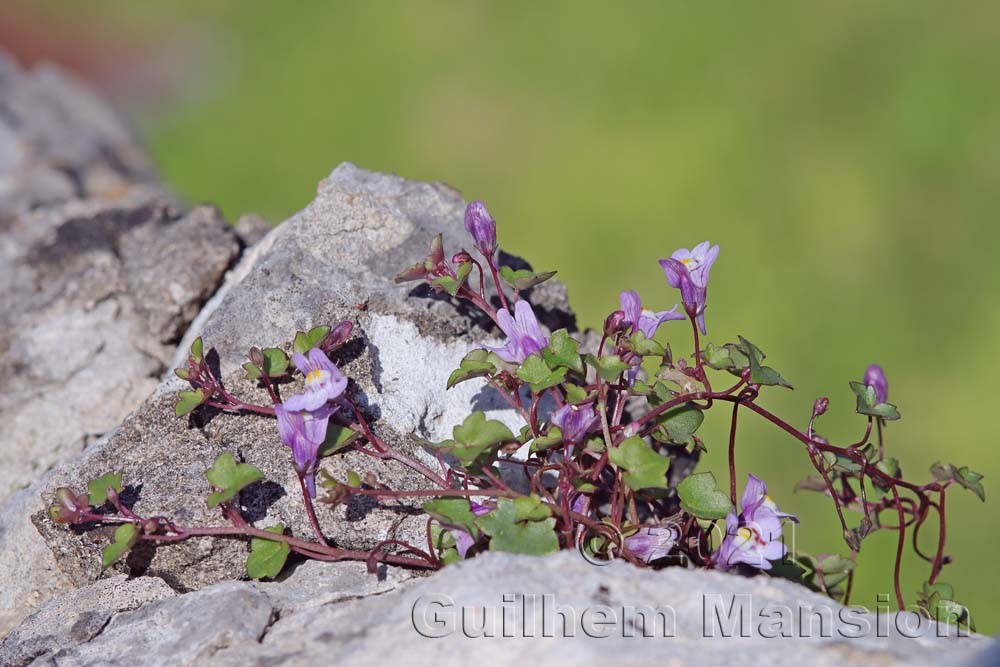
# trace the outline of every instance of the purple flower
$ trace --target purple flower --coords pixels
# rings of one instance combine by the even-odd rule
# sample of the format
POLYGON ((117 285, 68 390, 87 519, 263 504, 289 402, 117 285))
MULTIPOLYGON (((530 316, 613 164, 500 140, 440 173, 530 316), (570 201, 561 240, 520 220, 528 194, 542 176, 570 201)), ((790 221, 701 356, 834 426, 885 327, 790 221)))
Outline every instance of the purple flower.
POLYGON ((529 356, 540 353, 548 344, 548 338, 543 335, 539 324, 530 304, 524 300, 520 300, 515 305, 513 318, 506 309, 501 309, 497 314, 497 320, 498 324, 507 337, 507 342, 503 347, 495 348, 487 346, 487 349, 497 353, 505 362, 522 364, 529 356))
POLYGON ((750 473, 741 501, 741 514, 729 513, 726 518, 726 536, 712 558, 719 570, 726 570, 740 562, 761 569, 768 570, 772 567, 771 562, 783 558, 787 549, 781 540, 783 519, 787 518, 797 522, 795 515, 782 512, 768 495, 765 482, 750 473))
POLYGON ((680 539, 680 535, 676 526, 648 526, 640 528, 635 534, 625 538, 625 546, 638 558, 648 563, 667 556, 680 539))
POLYGON ((301 478, 305 480, 310 497, 315 498, 315 474, 319 450, 325 439, 330 415, 336 410, 332 406, 323 406, 314 412, 290 410, 286 403, 275 406, 279 434, 283 443, 291 449, 295 468, 301 478))
MULTIPOLYGON (((476 540, 470 533, 463 529, 455 527, 448 528, 456 541, 456 549, 460 557, 464 559, 469 549, 475 544, 476 540)), ((470 500, 470 508, 473 514, 477 516, 481 516, 491 511, 491 508, 470 500)))
POLYGON ((305 375, 305 390, 303 394, 290 397, 283 404, 288 411, 313 411, 317 410, 330 401, 340 397, 349 382, 324 353, 316 347, 309 351, 308 357, 298 353, 294 354, 292 359, 297 368, 305 375))
POLYGON ((706 333, 704 314, 710 270, 719 255, 719 245, 711 246, 706 240, 692 250, 680 249, 674 252, 670 258, 659 260, 670 286, 680 289, 685 309, 697 319, 697 323, 703 334, 706 333))
POLYGON ((676 312, 676 304, 673 309, 657 312, 642 308, 640 297, 635 291, 629 290, 620 293, 621 310, 624 314, 626 323, 630 326, 629 333, 640 331, 648 338, 652 338, 661 324, 667 321, 686 319, 683 314, 676 312))
POLYGON ((885 403, 888 399, 888 382, 883 370, 878 364, 872 364, 866 370, 864 378, 864 385, 874 388, 877 404, 885 403))
POLYGON ((478 250, 491 261, 497 248, 496 235, 496 222, 490 214, 482 201, 474 201, 467 205, 464 221, 465 227, 474 240, 478 250))
POLYGON ((578 405, 572 405, 568 404, 558 409, 551 417, 551 423, 562 431, 563 442, 567 444, 577 444, 583 441, 584 437, 596 426, 599 418, 594 409, 594 404, 591 402, 578 405))

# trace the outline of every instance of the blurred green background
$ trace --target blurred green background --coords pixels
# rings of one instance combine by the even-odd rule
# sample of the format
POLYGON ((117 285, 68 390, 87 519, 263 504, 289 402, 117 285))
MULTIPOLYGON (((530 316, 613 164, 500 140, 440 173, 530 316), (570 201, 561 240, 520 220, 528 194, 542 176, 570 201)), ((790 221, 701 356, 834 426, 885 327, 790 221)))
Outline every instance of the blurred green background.
MULTIPOLYGON (((487 203, 499 222, 503 246, 545 269, 558 269, 584 324, 597 326, 625 288, 636 288, 650 306, 671 307, 676 301, 655 260, 708 238, 722 246, 710 293, 709 339, 721 344, 743 334, 761 346, 796 390, 770 390, 762 403, 804 426, 815 396, 829 395, 832 408, 819 427, 834 442, 854 441, 864 429, 847 384, 875 360, 885 367, 904 419, 888 428, 888 448, 912 478, 928 479, 928 465, 940 459, 983 472, 989 501, 1000 467, 993 422, 1000 361, 995 332, 1000 322, 997 212, 1000 208, 1000 88, 1000 4, 970 2, 777 2, 731 3, 635 2, 613 6, 595 2, 202 2, 140 3, 107 0, 87 4, 87 19, 143 42, 185 52, 183 35, 196 34, 175 95, 134 106, 166 181, 191 200, 217 202, 231 219, 251 210, 277 221, 309 202, 317 182, 342 160, 423 180, 442 180, 487 203)), ((737 457, 741 478, 750 470, 767 479, 776 500, 802 517, 798 546, 811 552, 846 552, 830 501, 792 489, 810 468, 798 443, 744 413, 737 457)), ((942 576, 972 610, 981 632, 1000 631, 1000 608, 991 599, 999 568, 987 541, 1000 529, 1000 515, 958 487, 949 493, 948 553, 955 559, 942 576)), ((895 534, 884 532, 865 541, 853 602, 875 606, 877 593, 890 593, 895 534)), ((710 451, 705 464, 723 477, 728 410, 713 413, 702 432, 710 451)), ((929 569, 907 551, 903 590, 911 603, 929 569)), ((665 326, 677 349, 690 350, 685 326, 665 326)), ((48 1, 50 18, 81 11, 78 4, 48 1)), ((937 536, 928 525, 925 551, 937 536)))

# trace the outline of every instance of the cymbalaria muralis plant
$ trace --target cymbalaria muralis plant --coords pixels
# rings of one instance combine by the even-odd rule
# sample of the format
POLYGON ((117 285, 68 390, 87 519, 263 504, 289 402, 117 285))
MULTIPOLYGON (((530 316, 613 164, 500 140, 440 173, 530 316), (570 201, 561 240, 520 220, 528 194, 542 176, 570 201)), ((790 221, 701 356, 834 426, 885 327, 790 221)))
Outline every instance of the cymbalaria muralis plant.
POLYGON ((706 242, 659 260, 668 286, 679 291, 681 305, 660 312, 648 309, 635 291, 622 291, 619 308, 607 315, 598 343, 589 351, 566 330, 544 331, 528 298, 533 287, 554 275, 500 265, 495 222, 481 201, 468 205, 464 224, 482 261, 463 249, 448 259, 439 235, 426 258, 400 272, 396 282, 419 281, 486 314, 506 338, 500 346, 471 349, 448 380, 448 387, 477 378, 498 393, 524 424, 517 432, 475 410, 441 443, 415 438, 431 455, 421 460, 384 443, 348 391, 349 380, 337 368, 338 351, 352 336, 350 321, 297 333, 289 347, 251 348, 244 370, 267 390, 272 405, 250 404, 231 394, 209 366, 200 337, 191 347, 187 365, 175 373, 192 386, 179 394, 177 417, 206 409, 271 417, 296 473, 313 535, 290 535, 281 524, 264 529, 251 525, 239 511, 239 491, 264 476, 259 470, 224 453, 207 472, 208 508, 217 508, 230 526, 192 527, 165 516, 139 516, 121 499, 122 473, 108 473, 90 482, 86 494, 60 487, 49 512, 53 521, 80 526, 116 526, 113 540, 102 552, 106 568, 139 542, 173 543, 197 536, 249 537, 248 574, 252 578, 276 577, 290 554, 330 561, 352 559, 432 570, 488 550, 533 554, 576 548, 593 563, 621 558, 641 567, 680 566, 787 577, 849 604, 857 555, 866 537, 877 530, 895 531, 899 538, 891 574, 897 603, 904 608, 899 569, 907 542, 929 566, 929 575, 915 602, 930 617, 970 627, 970 615, 939 576, 949 560, 945 553, 947 491, 956 484, 984 498, 981 476, 965 467, 935 463, 930 482, 909 482, 885 446, 886 424, 900 418, 882 368, 872 364, 860 381, 850 382, 863 431, 856 441, 838 446, 821 437, 815 425, 831 404, 827 398, 816 398, 803 430, 758 404, 760 392, 792 387, 765 359, 764 353, 746 338, 720 345, 704 341, 711 269, 721 249, 706 242), (785 539, 797 517, 778 508, 762 479, 750 474, 740 495, 735 463, 738 419, 742 414, 767 421, 792 439, 814 473, 796 486, 828 496, 842 528, 846 553, 814 557, 788 550, 785 539), (425 540, 418 545, 389 539, 370 551, 347 550, 328 542, 316 517, 316 506, 338 505, 361 495, 386 501, 419 498, 427 515, 425 540), (321 468, 322 458, 348 449, 407 466, 427 479, 423 488, 388 488, 371 475, 334 479, 321 468), (707 411, 729 408, 728 481, 720 489, 713 473, 687 471, 705 445, 697 433, 707 411), (937 523, 937 542, 925 552, 918 533, 929 520, 937 523), (298 373, 304 379, 304 392, 282 398, 279 391, 298 373), (690 342, 663 343, 664 333, 690 337, 690 342))

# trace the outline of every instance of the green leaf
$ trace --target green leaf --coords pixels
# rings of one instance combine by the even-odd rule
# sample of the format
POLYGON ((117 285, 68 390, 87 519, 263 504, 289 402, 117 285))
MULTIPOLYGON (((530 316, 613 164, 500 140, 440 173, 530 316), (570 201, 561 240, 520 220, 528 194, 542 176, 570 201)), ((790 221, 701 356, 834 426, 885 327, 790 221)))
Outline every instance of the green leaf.
MULTIPOLYGON (((306 332, 299 331, 295 335, 292 348, 294 353, 305 354, 315 347, 318 346, 330 331, 330 326, 317 326, 306 332)), ((268 350, 264 350, 266 360, 268 350)))
POLYGON ((474 536, 479 533, 475 523, 477 516, 472 512, 469 500, 465 498, 456 498, 442 497, 423 503, 423 510, 443 525, 462 529, 474 536))
POLYGON ((985 489, 981 482, 984 476, 971 470, 966 465, 960 468, 950 464, 944 464, 937 462, 931 466, 931 472, 937 481, 954 481, 964 488, 974 493, 981 501, 985 502, 985 489))
POLYGON ((681 482, 677 488, 681 509, 699 518, 706 519, 722 519, 735 510, 728 494, 717 489, 717 483, 714 474, 709 472, 691 474, 681 482))
POLYGON ((571 384, 566 384, 564 387, 566 391, 566 401, 573 404, 578 404, 586 402, 592 398, 592 394, 582 387, 571 384))
POLYGON ((532 392, 540 393, 546 389, 560 384, 564 379, 567 372, 566 368, 551 369, 538 355, 530 355, 517 370, 517 377, 529 384, 532 392))
POLYGON ((190 349, 190 355, 199 365, 203 360, 203 340, 199 335, 192 343, 190 349))
MULTIPOLYGON (((289 361, 288 357, 282 349, 273 348, 264 348, 262 352, 264 359, 264 370, 268 376, 273 378, 281 376, 285 374, 288 367, 289 361)), ((323 329, 329 329, 326 327, 320 327, 323 329)))
POLYGON ((472 269, 472 263, 464 263, 459 265, 455 277, 446 275, 438 277, 431 281, 431 284, 447 292, 450 296, 455 297, 466 281, 472 269))
POLYGON ((754 384, 786 387, 792 390, 792 386, 783 379, 779 373, 769 366, 762 366, 760 362, 762 361, 765 355, 755 346, 743 337, 739 336, 743 350, 748 359, 749 366, 751 370, 749 381, 754 384))
POLYGON ((579 343, 574 339, 570 337, 566 329, 559 329, 551 335, 548 346, 542 350, 542 356, 550 368, 555 369, 562 367, 581 374, 584 372, 584 365, 579 350, 579 343))
POLYGON ((622 478, 627 485, 634 490, 639 490, 645 488, 666 488, 665 474, 670 464, 670 459, 657 453, 650 448, 643 439, 637 436, 633 436, 607 452, 610 462, 626 471, 622 478))
POLYGON ((113 489, 120 494, 122 490, 122 485, 123 471, 115 473, 107 473, 89 482, 88 486, 89 498, 89 504, 95 507, 99 507, 108 501, 107 494, 108 489, 113 489))
POLYGON ((102 566, 105 570, 122 557, 136 542, 138 538, 139 532, 134 523, 127 523, 119 526, 114 533, 114 541, 103 549, 102 556, 102 566))
POLYGON ((659 441, 692 447, 695 445, 694 435, 704 421, 704 413, 692 403, 686 403, 666 411, 657 419, 658 427, 653 433, 653 437, 659 441))
POLYGON ((188 368, 174 368, 174 374, 179 378, 183 380, 188 380, 190 377, 190 372, 188 368))
POLYGON ((662 357, 665 353, 665 349, 660 343, 653 339, 647 338, 643 332, 637 331, 628 340, 630 349, 637 354, 641 356, 651 356, 662 357))
POLYGON ((475 525, 490 537, 490 550, 533 555, 541 555, 557 551, 560 546, 554 530, 557 521, 550 516, 549 508, 535 496, 521 496, 514 499, 502 498, 498 500, 497 508, 475 520, 475 525))
POLYGON ((502 266, 499 270, 499 274, 504 281, 518 291, 526 290, 547 280, 556 275, 555 271, 550 272, 536 273, 529 270, 515 270, 508 266, 502 266))
POLYGON ((711 343, 708 343, 702 353, 702 359, 704 364, 716 370, 733 370, 738 367, 732 356, 730 348, 726 346, 718 347, 711 343))
POLYGON ((484 412, 478 411, 470 414, 461 425, 455 426, 453 430, 453 439, 437 443, 433 443, 417 438, 424 446, 450 453, 461 462, 463 466, 469 467, 482 464, 488 458, 487 454, 503 443, 515 441, 515 437, 506 425, 496 420, 487 420, 484 412))
POLYGON ((331 455, 345 448, 361 437, 361 433, 349 427, 330 422, 328 425, 325 439, 318 451, 318 456, 323 457, 331 455))
POLYGON ((876 403, 877 399, 874 388, 860 382, 852 381, 850 385, 857 398, 857 404, 856 411, 861 414, 877 417, 887 420, 896 420, 900 419, 900 415, 895 405, 888 403, 876 403))
POLYGON ((562 444, 563 439, 561 429, 553 425, 547 433, 534 439, 530 447, 530 451, 534 452, 544 450, 562 444))
POLYGON ((201 388, 194 390, 182 391, 178 393, 179 398, 174 409, 176 416, 180 417, 188 414, 202 404, 206 398, 205 393, 201 388))
POLYGON ((817 563, 816 570, 822 574, 822 581, 825 586, 829 590, 846 580, 850 573, 855 569, 856 565, 855 561, 837 554, 828 555, 817 563))
POLYGON ((361 476, 354 470, 349 470, 347 474, 347 486, 354 488, 360 488, 362 484, 361 476))
POLYGON ((242 366, 246 372, 249 379, 256 379, 262 376, 260 369, 252 362, 248 361, 244 363, 243 362, 242 366))
MULTIPOLYGON (((248 576, 253 579, 273 578, 277 576, 284 566, 290 551, 290 545, 286 542, 258 537, 252 537, 250 543, 251 549, 246 562, 246 568, 248 576)), ((263 530, 278 535, 283 535, 284 525, 280 523, 263 530)))
POLYGON ((942 582, 931 584, 924 582, 922 590, 917 597, 917 606, 926 616, 938 622, 958 626, 963 626, 975 631, 975 627, 968 608, 956 601, 953 586, 942 582))
POLYGON ((207 506, 212 509, 222 503, 232 500, 239 491, 246 486, 256 481, 264 478, 263 473, 254 466, 244 463, 237 463, 231 454, 223 453, 215 461, 213 467, 206 471, 205 475, 210 483, 216 490, 207 497, 207 506))
POLYGON ((615 382, 621 374, 630 368, 628 364, 622 361, 618 355, 610 355, 599 358, 591 353, 586 356, 586 363, 596 369, 601 378, 609 382, 615 382))
POLYGON ((473 378, 487 376, 496 373, 503 362, 496 354, 484 349, 476 349, 471 351, 463 358, 459 368, 452 372, 447 383, 448 390, 457 384, 473 378))

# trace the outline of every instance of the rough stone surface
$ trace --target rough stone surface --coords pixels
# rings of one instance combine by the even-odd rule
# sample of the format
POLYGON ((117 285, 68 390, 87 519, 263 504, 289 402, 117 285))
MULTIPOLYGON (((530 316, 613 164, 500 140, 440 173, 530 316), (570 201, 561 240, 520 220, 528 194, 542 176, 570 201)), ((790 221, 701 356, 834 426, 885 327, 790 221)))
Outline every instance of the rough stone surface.
POLYGON ((148 158, 128 127, 108 104, 85 85, 56 68, 43 65, 25 72, 10 58, 0 52, 0 230, 13 217, 23 211, 79 198, 119 198, 137 182, 156 186, 156 178, 148 158))
POLYGON ((10 667, 19 667, 30 664, 37 657, 88 642, 102 632, 114 614, 135 609, 150 601, 177 595, 162 579, 147 577, 129 579, 124 574, 98 581, 91 586, 55 596, 41 609, 29 617, 0 643, 0 664, 10 667))
MULTIPOLYGON (((414 444, 412 434, 442 440, 475 407, 520 427, 511 410, 478 380, 445 391, 447 377, 476 342, 498 340, 484 322, 449 301, 392 281, 400 268, 425 256, 433 236, 443 229, 449 251, 457 251, 465 239, 462 198, 451 188, 368 172, 345 163, 321 183, 316 201, 252 246, 196 320, 182 348, 197 334, 217 350, 222 377, 230 392, 255 402, 269 404, 265 391, 246 379, 240 365, 251 345, 267 346, 289 341, 296 330, 350 319, 356 326, 350 342, 335 354, 338 365, 354 381, 348 392, 377 420, 376 429, 386 443, 436 466, 436 462, 414 444)), ((247 519, 264 528, 280 521, 297 535, 311 535, 288 450, 280 442, 273 418, 202 410, 183 420, 173 415, 176 392, 185 384, 170 378, 105 441, 71 464, 55 469, 36 490, 45 497, 59 484, 83 489, 87 480, 110 470, 123 470, 127 486, 124 496, 141 515, 165 515, 188 525, 222 525, 223 519, 203 502, 209 488, 203 473, 223 451, 260 468, 268 480, 244 489, 239 502, 247 519)), ((190 590, 243 575, 247 546, 240 540, 197 539, 163 548, 142 545, 117 567, 135 574, 161 577, 179 590, 190 590)), ((390 538, 423 545, 426 520, 415 502, 383 503, 360 498, 334 509, 321 504, 317 512, 326 535, 341 547, 369 549, 390 538)), ((85 585, 100 576, 99 549, 108 541, 110 529, 76 533, 54 524, 39 510, 33 518, 56 558, 61 574, 74 585, 85 585)), ((402 465, 350 452, 329 458, 323 467, 342 480, 349 469, 371 474, 391 488, 418 488, 425 480, 402 465)), ((573 325, 562 286, 554 282, 533 295, 550 324, 573 325)), ((302 390, 298 385, 282 386, 285 395, 302 390)))
POLYGON ((46 597, 70 585, 27 516, 44 508, 38 490, 11 495, 56 464, 76 456, 111 430, 156 387, 181 336, 239 254, 240 242, 212 206, 186 211, 158 185, 144 152, 117 115, 87 88, 55 69, 40 67, 26 73, 0 53, 0 364, 5 370, 0 417, 5 426, 0 435, 0 635, 46 597))
MULTIPOLYGON (((927 623, 911 638, 898 631, 895 616, 842 616, 844 607, 790 582, 759 576, 751 579, 719 573, 671 568, 660 571, 640 570, 622 562, 595 568, 574 553, 564 552, 544 559, 493 553, 448 568, 433 576, 406 580, 410 575, 390 567, 373 577, 359 563, 311 564, 279 583, 224 582, 189 594, 158 599, 135 609, 129 594, 113 597, 121 606, 106 619, 110 605, 100 606, 100 615, 90 616, 93 605, 71 611, 66 623, 79 629, 64 630, 47 644, 32 639, 44 634, 44 624, 67 605, 64 597, 51 602, 0 645, 0 663, 15 656, 37 655, 34 665, 123 665, 302 666, 327 663, 387 665, 400 664, 468 665, 470 660, 489 665, 543 664, 551 666, 740 664, 751 655, 753 664, 825 667, 893 665, 984 664, 984 652, 996 649, 995 642, 981 637, 957 638, 927 623), (733 598, 746 601, 746 632, 741 632, 738 617, 729 613, 733 598), (773 625, 778 607, 790 609, 788 625, 773 625), (483 624, 484 607, 492 619, 483 624)), ((106 581, 79 591, 80 600, 100 599, 106 581)))

